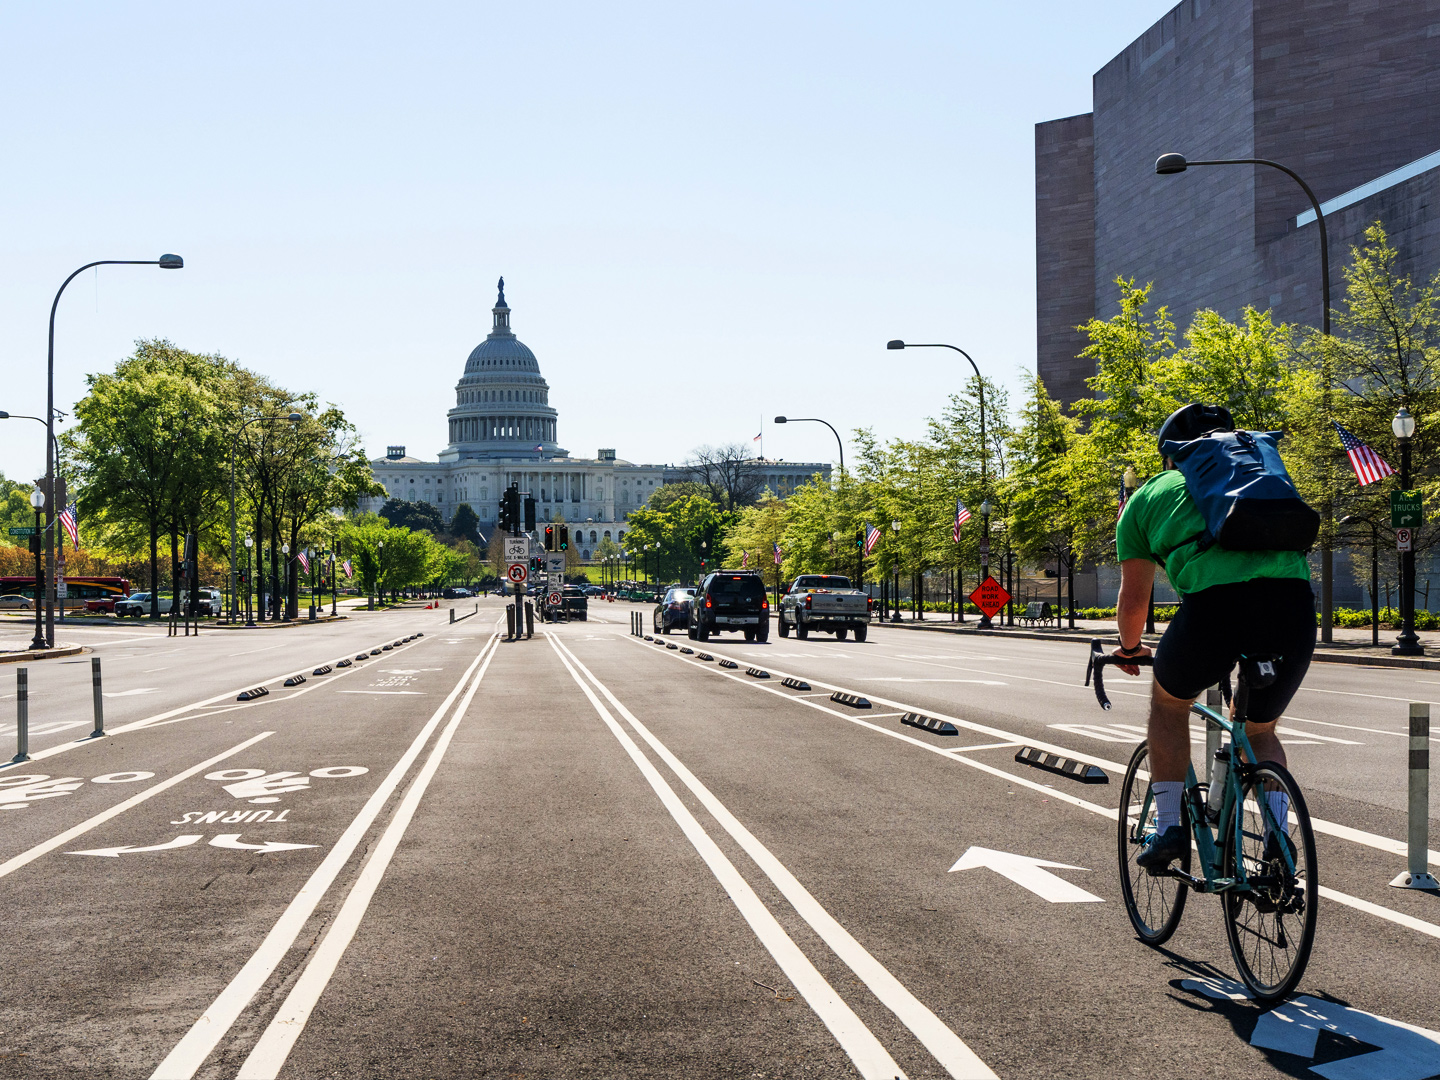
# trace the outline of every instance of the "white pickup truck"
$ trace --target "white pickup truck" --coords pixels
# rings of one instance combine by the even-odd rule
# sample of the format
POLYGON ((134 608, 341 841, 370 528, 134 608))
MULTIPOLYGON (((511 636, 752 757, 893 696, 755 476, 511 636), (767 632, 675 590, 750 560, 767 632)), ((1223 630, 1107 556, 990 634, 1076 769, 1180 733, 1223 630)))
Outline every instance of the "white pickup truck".
POLYGON ((843 640, 852 629, 857 642, 866 640, 870 618, 869 600, 866 592, 852 588, 849 578, 838 575, 801 575, 794 580, 789 591, 781 600, 778 621, 780 637, 787 637, 793 627, 798 639, 805 640, 811 630, 833 632, 838 640, 843 640))

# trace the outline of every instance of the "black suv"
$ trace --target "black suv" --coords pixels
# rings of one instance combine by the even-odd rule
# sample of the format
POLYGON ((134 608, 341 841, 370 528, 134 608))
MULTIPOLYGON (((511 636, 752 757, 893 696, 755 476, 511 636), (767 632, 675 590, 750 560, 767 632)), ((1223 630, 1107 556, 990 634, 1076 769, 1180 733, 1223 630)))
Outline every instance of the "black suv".
POLYGON ((746 641, 767 641, 769 631, 769 606, 763 581, 759 574, 751 571, 724 570, 710 574, 702 581, 691 604, 688 631, 690 638, 705 641, 713 633, 742 630, 746 641))

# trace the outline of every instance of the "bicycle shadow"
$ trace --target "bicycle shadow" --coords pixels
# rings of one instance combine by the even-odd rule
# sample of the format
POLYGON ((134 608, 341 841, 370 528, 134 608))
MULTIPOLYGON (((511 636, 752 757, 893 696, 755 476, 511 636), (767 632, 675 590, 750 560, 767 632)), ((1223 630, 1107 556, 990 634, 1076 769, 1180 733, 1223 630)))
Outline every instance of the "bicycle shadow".
POLYGON ((1247 988, 1213 965, 1188 959, 1161 948, 1167 966, 1181 975, 1170 982, 1172 999, 1194 1012, 1216 1014, 1225 1019, 1238 1039, 1262 1052, 1275 1071, 1295 1077, 1323 1076, 1327 1080, 1424 1080, 1440 1075, 1440 1032, 1364 1012, 1347 1001, 1322 992, 1298 994, 1273 1007, 1254 1002, 1247 988))

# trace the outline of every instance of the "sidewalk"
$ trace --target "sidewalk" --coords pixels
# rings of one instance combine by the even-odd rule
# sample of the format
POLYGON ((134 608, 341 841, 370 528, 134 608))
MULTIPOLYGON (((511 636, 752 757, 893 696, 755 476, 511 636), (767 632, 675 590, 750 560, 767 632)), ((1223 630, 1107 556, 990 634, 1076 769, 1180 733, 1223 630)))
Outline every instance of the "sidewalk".
MULTIPOLYGON (((1440 670, 1440 632, 1418 632, 1417 636, 1426 652, 1426 657, 1394 657, 1389 651, 1400 632, 1381 629, 1379 648, 1371 645, 1371 628, 1344 628, 1336 626, 1333 630, 1333 643, 1317 645, 1314 662, 1440 670)), ((1074 630, 1068 629, 1068 620, 1062 617, 1060 628, 1024 627, 1017 621, 1016 626, 984 631, 977 630, 978 616, 968 615, 965 624, 953 623, 944 613, 928 613, 924 621, 912 621, 908 612, 902 612, 903 621, 899 623, 885 622, 886 627, 909 630, 972 635, 978 637, 1005 637, 1035 640, 1087 640, 1097 637, 1108 643, 1116 641, 1116 628, 1114 620, 1091 620, 1076 618, 1074 630)), ((1145 642, 1153 646, 1168 624, 1156 622, 1157 635, 1145 635, 1145 642)))
POLYGON ((33 632, 22 635, 7 634, 0 630, 0 664, 22 662, 75 655, 83 652, 83 646, 60 643, 53 648, 38 650, 30 650, 30 644, 33 639, 33 632))

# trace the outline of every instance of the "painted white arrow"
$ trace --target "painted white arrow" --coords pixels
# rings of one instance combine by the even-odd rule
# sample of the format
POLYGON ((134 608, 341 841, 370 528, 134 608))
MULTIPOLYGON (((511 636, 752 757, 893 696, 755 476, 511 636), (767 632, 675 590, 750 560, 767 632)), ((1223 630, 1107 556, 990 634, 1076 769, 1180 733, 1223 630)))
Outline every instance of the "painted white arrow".
POLYGON ((971 846, 951 868, 950 872, 987 867, 1052 903, 1073 903, 1104 902, 1102 898, 1084 890, 1042 868, 1081 870, 1085 868, 979 847, 971 846))
POLYGON ((209 846, 220 848, 253 851, 258 854, 262 854, 281 851, 316 847, 316 845, 269 841, 258 844, 247 844, 239 841, 240 834, 222 834, 210 839, 209 846))
POLYGON ((204 837, 198 835, 180 835, 175 837, 167 843, 150 846, 127 846, 67 852, 67 854, 99 856, 117 858, 122 854, 168 850, 190 846, 204 837))

